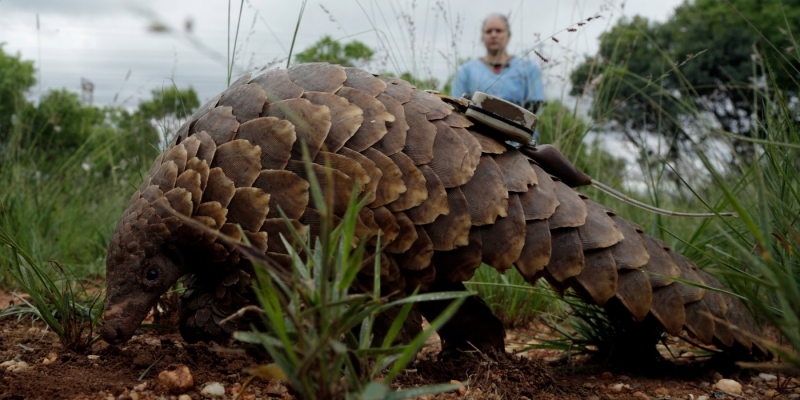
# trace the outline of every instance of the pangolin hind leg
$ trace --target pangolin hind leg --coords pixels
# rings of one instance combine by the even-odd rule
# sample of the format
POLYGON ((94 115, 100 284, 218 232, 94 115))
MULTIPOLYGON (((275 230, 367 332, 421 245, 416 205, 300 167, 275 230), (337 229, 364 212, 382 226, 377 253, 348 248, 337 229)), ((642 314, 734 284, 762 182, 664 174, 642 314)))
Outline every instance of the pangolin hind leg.
MULTIPOLYGON (((441 357, 457 356, 460 352, 478 350, 485 353, 504 350, 504 344, 505 330, 500 319, 496 317, 486 303, 476 295, 468 297, 452 317, 438 332, 442 341, 441 357)), ((447 307, 452 300, 425 301, 418 304, 422 315, 429 321, 435 320, 447 307)), ((427 291, 435 292, 466 291, 463 282, 452 282, 446 279, 437 278, 427 291)))

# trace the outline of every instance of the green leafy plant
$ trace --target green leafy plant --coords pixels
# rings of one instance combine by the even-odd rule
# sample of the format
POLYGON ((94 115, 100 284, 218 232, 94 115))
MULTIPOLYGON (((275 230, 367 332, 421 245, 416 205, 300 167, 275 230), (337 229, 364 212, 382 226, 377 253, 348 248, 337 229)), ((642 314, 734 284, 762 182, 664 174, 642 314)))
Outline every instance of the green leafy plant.
POLYGON ((356 399, 398 399, 455 389, 460 385, 448 384, 436 385, 393 392, 388 385, 415 356, 430 335, 452 316, 469 292, 414 294, 405 297, 380 292, 380 257, 373 257, 374 261, 365 261, 366 243, 360 240, 354 248, 356 218, 366 199, 358 201, 355 192, 340 224, 336 225, 326 202, 319 185, 313 173, 309 175, 311 192, 322 218, 320 235, 313 241, 300 235, 286 219, 293 238, 282 238, 292 258, 292 271, 286 271, 272 264, 270 260, 254 251, 247 252, 261 268, 257 268, 260 312, 265 329, 261 332, 236 332, 235 339, 262 345, 274 360, 274 364, 254 367, 247 370, 255 376, 277 378, 287 381, 299 397, 307 399, 347 398, 356 399), (413 338, 402 338, 403 323, 417 301, 454 299, 450 306, 421 333, 413 338), (375 331, 376 321, 385 312, 392 312, 393 321, 387 331, 375 331), (372 282, 361 282, 356 276, 364 268, 372 269, 372 282), (411 339, 408 344, 400 344, 401 339, 411 339))
POLYGON ((555 295, 545 282, 541 280, 532 286, 526 282, 516 269, 509 270, 505 274, 501 274, 488 265, 482 264, 476 271, 474 277, 465 284, 476 291, 481 298, 485 301, 507 329, 518 327, 525 327, 548 310, 553 303, 555 295))
POLYGON ((98 291, 93 295, 89 295, 86 288, 81 282, 68 274, 60 264, 51 261, 51 272, 42 265, 27 252, 12 238, 0 228, 0 244, 9 247, 13 255, 9 271, 16 283, 28 296, 17 296, 23 304, 0 310, 0 318, 15 316, 21 318, 28 316, 42 320, 58 337, 65 348, 80 351, 88 347, 100 337, 93 335, 94 329, 102 318, 102 292, 98 291), (51 275, 59 276, 60 280, 54 280, 51 275))

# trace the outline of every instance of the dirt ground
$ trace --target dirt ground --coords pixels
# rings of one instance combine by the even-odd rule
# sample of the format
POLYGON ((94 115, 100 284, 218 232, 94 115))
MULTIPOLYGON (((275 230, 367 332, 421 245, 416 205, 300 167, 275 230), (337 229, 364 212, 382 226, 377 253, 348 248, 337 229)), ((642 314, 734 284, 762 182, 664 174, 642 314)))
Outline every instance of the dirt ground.
MULTIPOLYGON (((187 365, 195 385, 184 393, 180 400, 202 398, 201 390, 213 382, 221 384, 225 392, 220 398, 232 398, 248 377, 243 368, 264 363, 262 356, 235 343, 186 345, 176 332, 145 330, 124 345, 114 347, 99 341, 85 354, 63 349, 56 336, 41 324, 7 318, 0 322, 0 399, 180 399, 158 383, 158 375, 164 370, 173 370, 180 365, 187 365)), ((569 363, 557 362, 564 355, 554 351, 538 350, 492 358, 486 355, 465 356, 456 361, 437 361, 438 344, 421 351, 416 361, 392 384, 396 388, 407 388, 426 384, 469 381, 468 385, 457 391, 426 397, 430 399, 688 399, 696 400, 728 398, 764 399, 768 398, 781 399, 800 398, 800 380, 775 373, 776 379, 759 377, 760 371, 729 369, 724 375, 712 369, 701 368, 689 358, 679 357, 676 368, 670 373, 644 376, 635 371, 609 370, 595 366, 583 357, 573 358, 569 363), (726 395, 716 388, 715 381, 724 377, 741 383, 743 392, 741 396, 726 395)), ((290 392, 280 381, 255 380, 245 391, 243 399, 292 399, 290 392)), ((507 339, 509 353, 523 344, 523 337, 514 332, 507 339)), ((0 290, 0 308, 6 307, 12 298, 0 290)))

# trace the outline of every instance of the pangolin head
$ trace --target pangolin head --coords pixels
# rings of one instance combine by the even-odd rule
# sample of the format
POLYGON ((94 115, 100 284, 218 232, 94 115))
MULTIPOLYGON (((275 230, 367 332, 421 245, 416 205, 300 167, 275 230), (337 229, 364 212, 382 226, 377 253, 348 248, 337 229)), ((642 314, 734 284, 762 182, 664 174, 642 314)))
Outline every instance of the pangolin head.
POLYGON ((167 217, 163 207, 158 207, 164 200, 151 202, 144 198, 139 198, 131 202, 117 226, 111 241, 106 261, 106 283, 105 320, 101 330, 102 339, 111 344, 120 344, 130 339, 150 310, 158 300, 185 272, 184 258, 180 250, 174 243, 175 230, 178 225, 173 217, 167 217))

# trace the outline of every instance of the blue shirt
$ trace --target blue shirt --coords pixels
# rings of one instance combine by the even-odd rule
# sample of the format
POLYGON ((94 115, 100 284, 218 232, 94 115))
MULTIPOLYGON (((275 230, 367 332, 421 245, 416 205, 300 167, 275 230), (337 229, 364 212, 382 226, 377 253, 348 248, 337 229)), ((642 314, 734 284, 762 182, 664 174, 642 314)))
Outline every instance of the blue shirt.
POLYGON ((519 105, 524 105, 530 102, 545 100, 544 86, 542 82, 541 73, 537 65, 526 59, 521 59, 514 56, 509 62, 509 66, 499 73, 495 72, 481 60, 477 59, 472 60, 460 66, 452 83, 451 96, 459 99, 464 92, 471 95, 476 91, 484 92, 501 98, 519 105))

